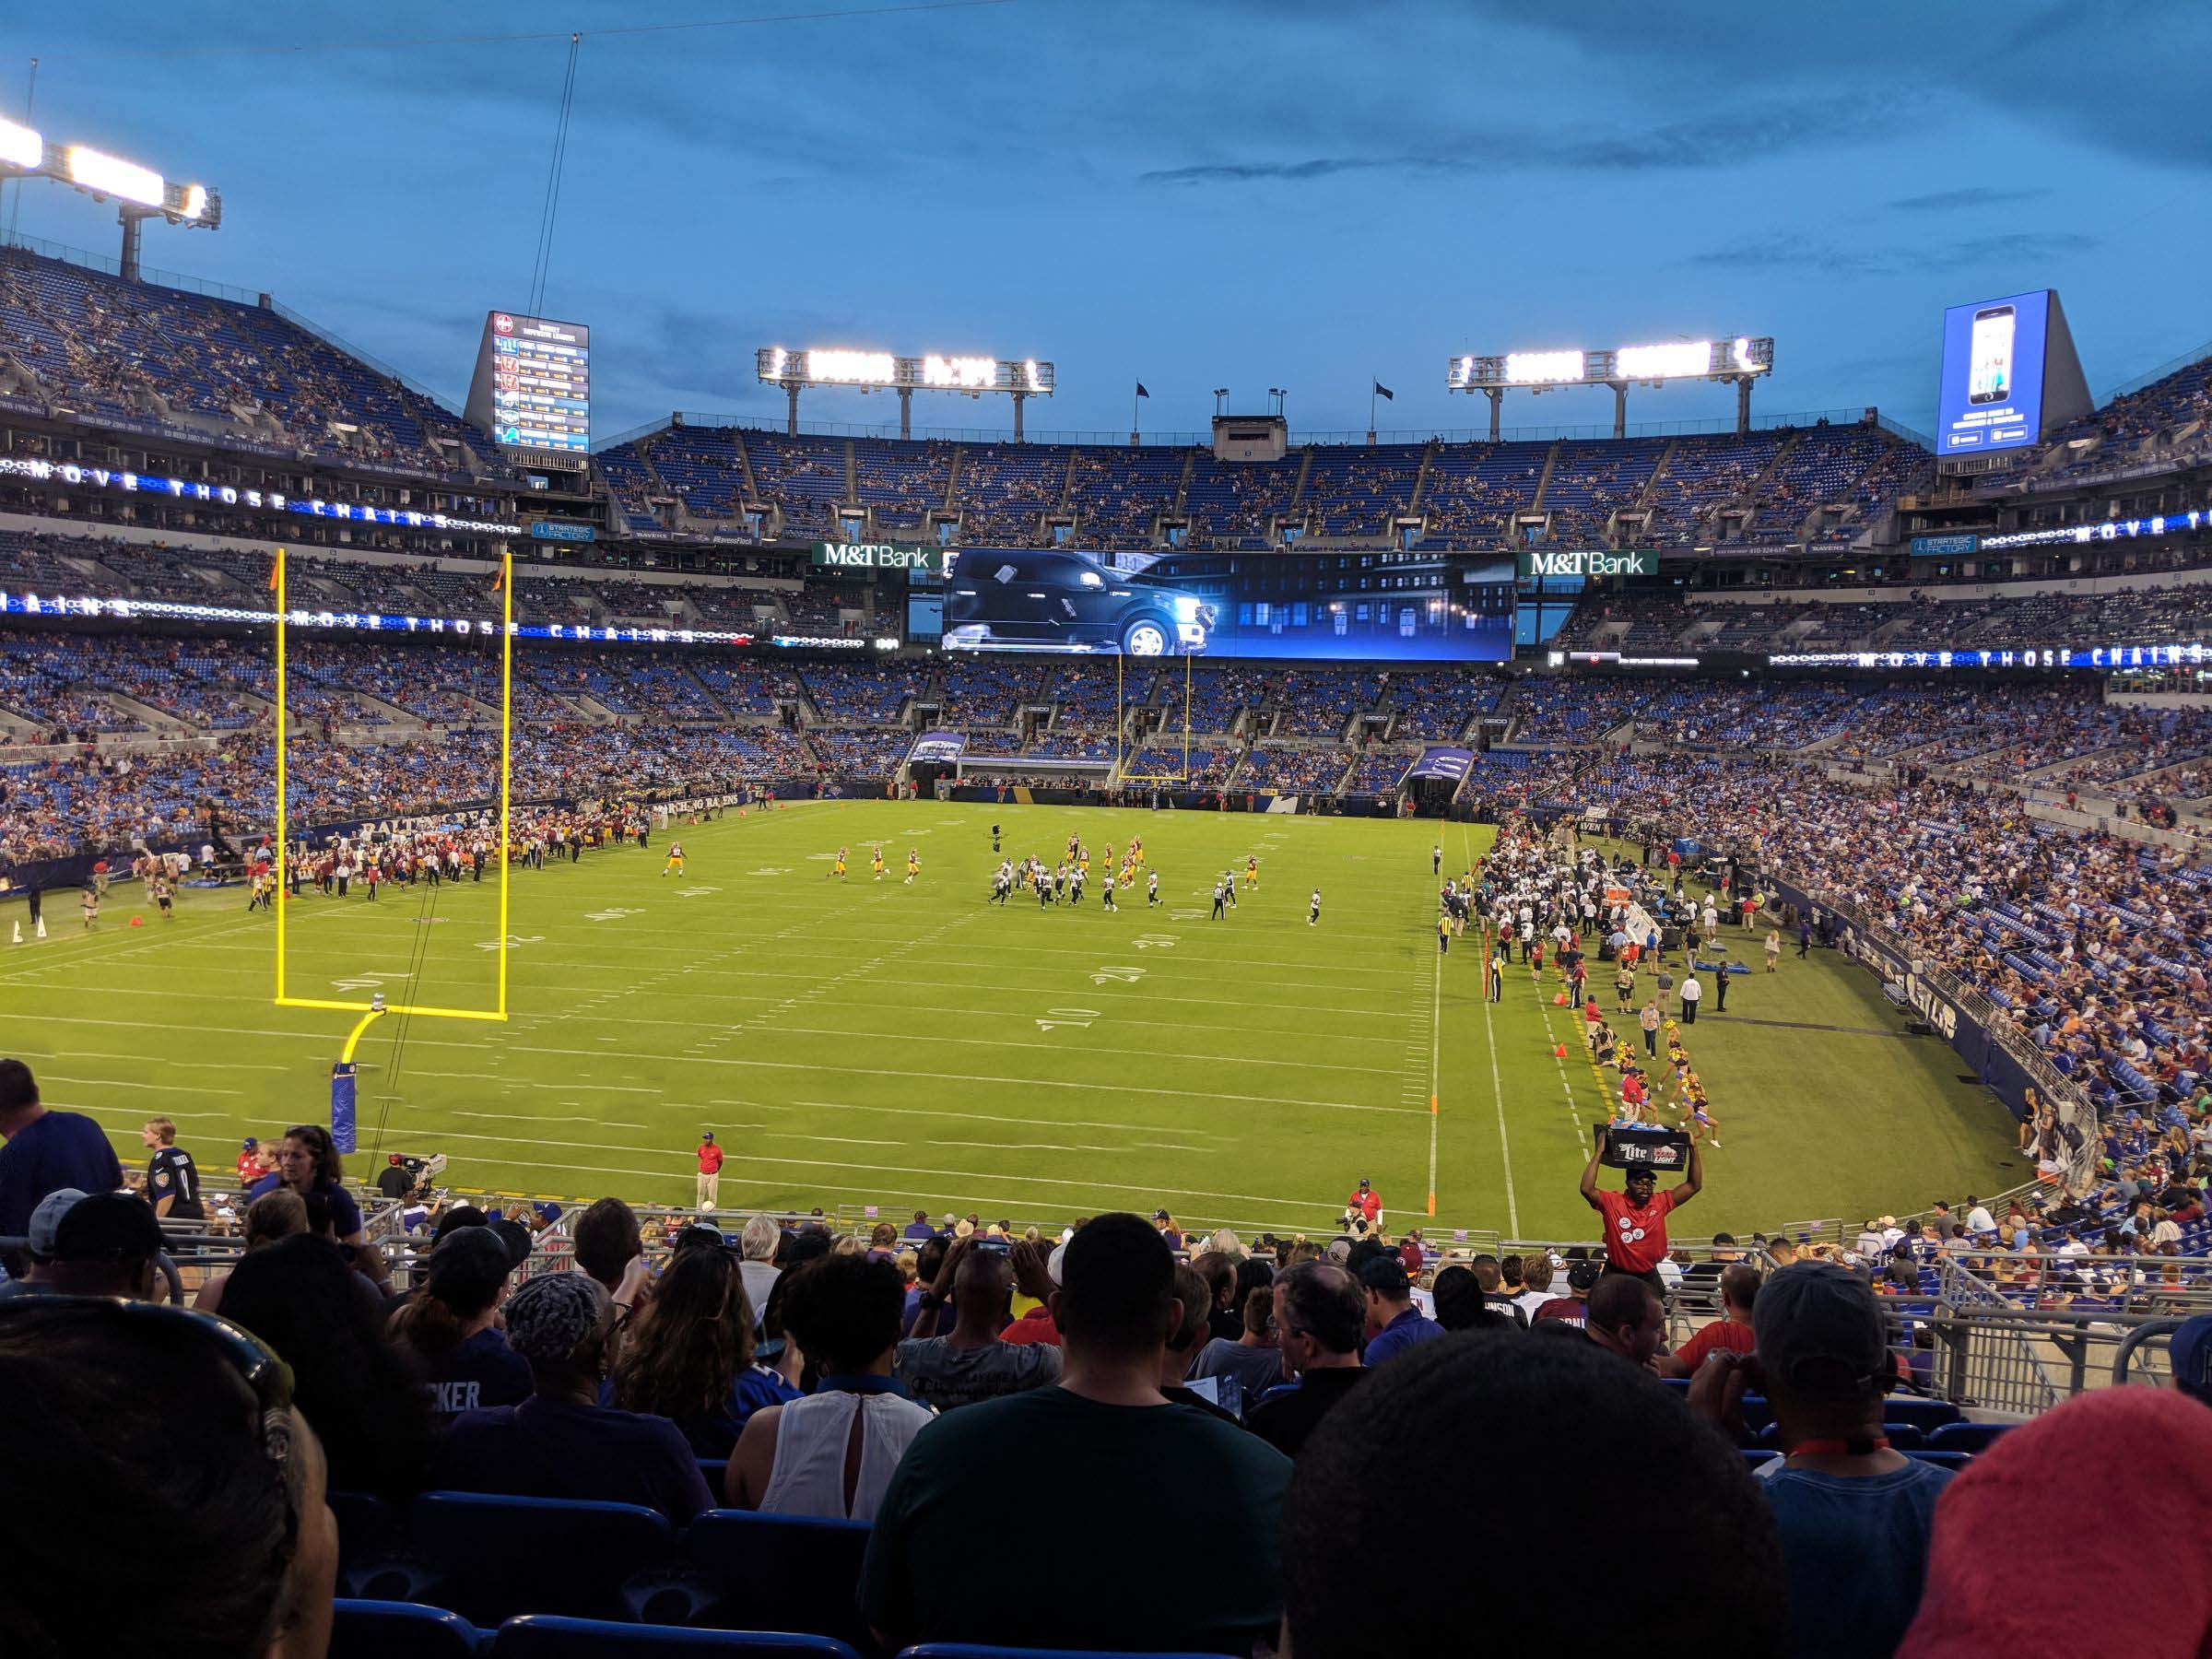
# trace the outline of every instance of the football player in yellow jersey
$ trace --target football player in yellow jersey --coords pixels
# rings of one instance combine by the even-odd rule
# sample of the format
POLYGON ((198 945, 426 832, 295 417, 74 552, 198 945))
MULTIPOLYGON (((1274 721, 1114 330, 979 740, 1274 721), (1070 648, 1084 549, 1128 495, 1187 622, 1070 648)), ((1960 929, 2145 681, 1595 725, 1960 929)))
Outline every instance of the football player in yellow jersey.
POLYGON ((920 872, 918 851, 911 847, 907 855, 907 869, 904 880, 906 884, 911 884, 918 878, 920 872))
POLYGON ((838 850, 834 859, 833 867, 830 874, 832 878, 842 880, 847 877, 847 849, 841 846, 838 850))
POLYGON ((1146 863, 1144 848, 1141 837, 1133 835, 1130 845, 1130 853, 1135 864, 1140 867, 1146 863))
POLYGON ((1244 880, 1248 890, 1256 888, 1258 875, 1256 857, 1249 855, 1244 873, 1244 880))
POLYGON ((882 849, 879 843, 872 848, 872 867, 874 879, 879 881, 883 879, 886 872, 886 865, 882 849))

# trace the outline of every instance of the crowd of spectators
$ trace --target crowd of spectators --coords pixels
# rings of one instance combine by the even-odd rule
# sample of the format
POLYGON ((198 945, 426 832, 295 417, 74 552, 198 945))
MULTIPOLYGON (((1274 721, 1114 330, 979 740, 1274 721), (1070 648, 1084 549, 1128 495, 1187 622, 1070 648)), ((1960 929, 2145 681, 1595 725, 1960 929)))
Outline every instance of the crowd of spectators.
MULTIPOLYGON (((1117 1212, 1079 1219, 1055 1239, 969 1218, 839 1234, 819 1221, 676 1219, 665 1244, 618 1198, 525 1223, 466 1204, 445 1209, 395 1288, 382 1246, 366 1245, 327 1135, 294 1129, 246 1213, 247 1252, 188 1309, 156 1306, 163 1229, 99 1137, 72 1163, 76 1114, 43 1107, 28 1067, 0 1061, 0 1165, 16 1278, 0 1296, 1 1469, 32 1519, 11 1524, 0 1627, 57 1659, 138 1644, 311 1659, 359 1640, 335 1595, 390 1576, 494 1620, 632 1586, 642 1608, 698 1609, 701 1623, 834 1633, 887 1653, 915 1641, 1230 1654, 1371 1653, 1383 1583, 1393 1645, 1444 1653, 1502 1620, 1490 1575, 1433 1572, 1401 1585, 1408 1512, 1488 1560, 1539 1538, 1609 1536, 1627 1500, 1665 1500, 1668 1547, 1622 1550, 1595 1592, 1515 1607, 1516 1640, 1674 1654, 1709 1648, 1715 1630, 1744 1653, 1971 1655, 1992 1637, 2063 1652, 2098 1641, 2107 1611, 2065 1581, 2089 1550, 2105 1594, 2126 1596, 2136 1646, 2155 1654, 2195 1652, 2206 1629, 2212 1434, 2204 1319, 2173 1338, 2174 1387, 2094 1389, 2024 1425, 1976 1428, 1972 1453, 1923 1452, 1904 1416, 1954 1424, 1958 1411, 1902 1393, 1900 1323, 1880 1249, 1835 1260, 1715 1262, 1711 1324, 1676 1345, 1648 1277, 1591 1254, 1563 1265, 1548 1252, 1439 1264, 1415 1237, 1244 1241, 1227 1230, 1183 1249, 1169 1220, 1117 1212), (505 1502, 635 1505, 662 1529, 618 1575, 586 1545, 488 1581, 475 1567, 516 1555, 519 1541, 372 1533, 378 1516, 427 1492, 476 1495, 494 1527, 505 1502), (832 1539, 835 1523, 865 1527, 834 1576, 819 1563, 719 1606, 669 1529, 709 1529, 749 1511, 832 1539), (2018 1525, 2023 1504, 2090 1502, 2119 1466, 2171 1523, 2106 1547, 2018 1525), (973 1518, 1033 1506, 1044 1477, 1050 1504, 1087 1520, 1082 1548, 1045 1526, 1002 1529, 975 1573, 973 1518), (123 1598, 92 1594, 102 1565, 81 1539, 97 1518, 106 1538, 163 1566, 123 1598), (1206 1571, 1158 1574, 1157 1524, 1169 1513, 1206 1542, 1206 1571), (42 1158, 31 1181, 12 1166, 37 1140, 42 1158)), ((602 1631, 600 1651, 680 1637, 635 1628, 602 1631)))

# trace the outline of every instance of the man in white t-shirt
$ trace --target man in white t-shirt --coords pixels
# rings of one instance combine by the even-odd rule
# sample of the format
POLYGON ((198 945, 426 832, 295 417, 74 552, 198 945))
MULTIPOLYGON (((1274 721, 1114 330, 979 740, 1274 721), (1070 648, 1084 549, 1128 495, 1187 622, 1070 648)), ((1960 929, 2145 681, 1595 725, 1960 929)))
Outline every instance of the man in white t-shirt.
POLYGON ((1686 972, 1678 991, 1681 1005, 1683 1024, 1694 1025, 1703 993, 1701 984, 1693 972, 1686 972))
POLYGON ((1996 1226, 1994 1218, 1988 1208, 1970 1194, 1968 1201, 1969 1209, 1965 1223, 1970 1234, 1979 1236, 1994 1232, 1996 1226))

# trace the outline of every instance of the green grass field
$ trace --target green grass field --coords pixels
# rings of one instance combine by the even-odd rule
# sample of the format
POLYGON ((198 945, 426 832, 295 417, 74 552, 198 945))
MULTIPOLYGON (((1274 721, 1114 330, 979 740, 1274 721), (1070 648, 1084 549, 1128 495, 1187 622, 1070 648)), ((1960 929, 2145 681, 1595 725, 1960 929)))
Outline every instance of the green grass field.
MULTIPOLYGON (((359 1174, 388 1150, 446 1151, 454 1185, 502 1193, 688 1203, 697 1132, 712 1126, 728 1148, 722 1206, 977 1210, 1023 1222, 1165 1205, 1183 1221, 1281 1230, 1324 1227, 1361 1175, 1382 1192, 1394 1230, 1435 1203, 1436 1224, 1528 1238, 1588 1235, 1575 1178, 1607 1100, 1568 1017, 1516 966, 1499 1007, 1482 999, 1475 935, 1438 960, 1429 822, 874 802, 808 804, 682 830, 687 875, 661 877, 665 837, 512 877, 510 1024, 385 1018, 361 1045, 359 1174), (1082 909, 986 904, 993 820, 1010 855, 1053 856, 1077 831, 1094 851, 1094 883, 1082 909), (1096 853, 1141 833, 1164 903, 1100 910, 1096 853), (1208 920, 1211 879, 1255 852, 1263 880, 1227 922, 1208 920), (874 883, 866 852, 880 838, 892 873, 874 883), (838 844, 853 853, 847 882, 827 877, 838 844), (922 854, 922 880, 900 881, 908 845, 922 854), (1322 888, 1322 924, 1307 926, 1307 896, 1322 888)), ((0 954, 0 1049, 33 1063, 48 1100, 96 1115, 131 1163, 145 1117, 169 1114, 209 1172, 227 1172, 240 1135, 327 1116, 327 1079, 351 1017, 272 1006, 273 918, 246 912, 243 890, 184 891, 169 924, 124 886, 88 936, 66 893, 48 901, 49 940, 0 954)), ((1823 953, 1735 982, 1726 1016, 1707 1013, 1688 1035, 1722 1135, 1688 1234, 1907 1209, 2022 1180, 2008 1117, 1935 1038, 1909 1038, 1869 975, 1823 953)), ((494 991, 495 884, 360 899, 302 898, 290 920, 292 994, 490 1006, 494 991)), ((1445 826, 1445 869, 1465 868, 1490 832, 1445 826)))

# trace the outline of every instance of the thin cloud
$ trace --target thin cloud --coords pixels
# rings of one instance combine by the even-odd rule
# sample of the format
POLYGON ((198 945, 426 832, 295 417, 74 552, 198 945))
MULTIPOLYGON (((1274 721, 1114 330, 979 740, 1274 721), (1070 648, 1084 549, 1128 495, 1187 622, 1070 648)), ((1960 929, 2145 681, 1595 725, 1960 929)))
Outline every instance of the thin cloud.
POLYGON ((1683 171, 1743 164, 1814 145, 1830 145, 1880 128, 1897 114, 1898 100, 1886 97, 1848 97, 1821 102, 1776 105, 1595 137, 1524 134, 1479 134, 1429 150, 1391 155, 1321 155, 1288 160, 1237 160, 1189 164, 1141 172, 1138 183, 1169 185, 1232 184, 1266 182, 1310 182, 1348 173, 1391 172, 1419 176, 1499 170, 1618 172, 1683 171))
POLYGON ((1907 197, 1887 204, 1891 210, 1907 213, 1936 213, 1958 212, 2025 203, 2045 197, 2053 193, 2047 188, 2007 190, 1983 186, 1976 186, 1907 197))

